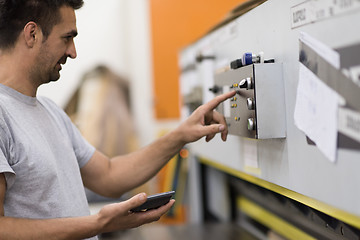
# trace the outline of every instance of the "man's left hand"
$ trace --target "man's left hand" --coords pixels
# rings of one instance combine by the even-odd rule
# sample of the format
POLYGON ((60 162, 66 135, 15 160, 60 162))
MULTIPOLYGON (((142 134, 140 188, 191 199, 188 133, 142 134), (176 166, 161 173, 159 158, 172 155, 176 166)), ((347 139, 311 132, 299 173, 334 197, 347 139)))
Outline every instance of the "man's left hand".
POLYGON ((228 127, 225 119, 223 115, 218 112, 214 110, 220 103, 234 96, 237 92, 233 91, 231 92, 225 93, 216 97, 207 103, 199 107, 191 114, 189 118, 178 127, 175 131, 179 133, 182 140, 184 144, 196 141, 206 135, 206 141, 211 141, 217 133, 221 133, 221 137, 223 141, 226 141, 228 132, 228 127))

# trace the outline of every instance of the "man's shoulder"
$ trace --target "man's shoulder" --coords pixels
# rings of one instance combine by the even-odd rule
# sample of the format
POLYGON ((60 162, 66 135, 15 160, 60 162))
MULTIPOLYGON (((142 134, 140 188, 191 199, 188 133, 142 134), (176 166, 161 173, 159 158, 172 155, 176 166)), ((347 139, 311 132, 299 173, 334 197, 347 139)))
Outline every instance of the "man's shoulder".
POLYGON ((50 98, 43 96, 38 96, 37 98, 39 102, 43 104, 50 105, 53 107, 57 107, 58 108, 57 104, 52 100, 50 98))
POLYGON ((52 112, 60 112, 62 115, 63 113, 64 112, 62 108, 57 105, 53 100, 47 97, 43 96, 38 96, 37 98, 40 103, 46 108, 52 112))
POLYGON ((61 119, 61 121, 63 121, 68 122, 68 118, 69 118, 65 111, 52 100, 50 98, 42 96, 38 96, 40 97, 37 97, 39 102, 41 103, 41 105, 45 107, 49 113, 56 117, 57 119, 61 119))

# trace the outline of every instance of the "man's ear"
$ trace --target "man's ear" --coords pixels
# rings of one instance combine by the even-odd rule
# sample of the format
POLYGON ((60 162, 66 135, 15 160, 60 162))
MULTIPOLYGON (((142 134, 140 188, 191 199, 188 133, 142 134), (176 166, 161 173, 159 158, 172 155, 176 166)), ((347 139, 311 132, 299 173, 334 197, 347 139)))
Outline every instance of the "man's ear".
POLYGON ((31 21, 27 23, 24 28, 24 37, 26 44, 29 48, 32 48, 39 39, 41 30, 40 29, 39 27, 35 22, 31 21))

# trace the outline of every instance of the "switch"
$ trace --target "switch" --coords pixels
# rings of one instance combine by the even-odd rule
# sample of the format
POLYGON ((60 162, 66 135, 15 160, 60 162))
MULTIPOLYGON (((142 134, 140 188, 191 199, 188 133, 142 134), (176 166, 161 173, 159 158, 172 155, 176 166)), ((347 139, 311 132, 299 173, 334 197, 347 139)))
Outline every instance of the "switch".
POLYGON ((247 98, 247 106, 248 110, 254 110, 255 108, 255 102, 253 98, 247 98))
POLYGON ((239 84, 239 88, 246 88, 248 91, 248 89, 252 89, 253 87, 253 83, 251 77, 247 77, 249 78, 242 79, 239 84))
POLYGON ((248 130, 251 131, 256 130, 255 118, 254 120, 254 118, 250 118, 247 120, 248 126, 248 130))
POLYGON ((216 85, 211 88, 209 88, 209 91, 213 92, 215 94, 219 92, 220 88, 216 85))
POLYGON ((214 60, 215 58, 215 56, 211 55, 204 55, 200 53, 198 54, 197 54, 196 58, 196 62, 199 62, 200 63, 205 60, 214 60))
POLYGON ((242 59, 237 59, 233 61, 230 63, 231 70, 232 69, 237 69, 243 66, 244 66, 242 62, 242 59))
POLYGON ((249 51, 248 53, 244 53, 243 55, 242 62, 244 65, 249 65, 255 63, 263 63, 264 61, 264 53, 262 52, 261 51, 258 55, 250 53, 249 51))
POLYGON ((264 57, 264 52, 259 52, 258 55, 248 52, 249 53, 244 53, 241 61, 243 66, 248 65, 255 63, 273 63, 276 61, 273 59, 269 59, 265 60, 264 57))

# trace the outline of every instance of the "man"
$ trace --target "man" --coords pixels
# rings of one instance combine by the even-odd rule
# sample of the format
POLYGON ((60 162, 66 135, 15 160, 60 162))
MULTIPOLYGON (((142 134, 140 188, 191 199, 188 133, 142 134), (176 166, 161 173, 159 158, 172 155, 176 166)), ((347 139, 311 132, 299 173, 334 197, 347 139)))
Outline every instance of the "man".
POLYGON ((187 143, 195 141, 205 136, 207 141, 211 140, 219 132, 225 142, 227 135, 227 126, 223 116, 212 110, 221 102, 236 94, 229 93, 219 96, 196 110, 193 114, 176 129, 148 146, 134 153, 109 159, 86 142, 63 111, 48 99, 36 96, 38 87, 42 84, 59 79, 59 72, 68 57, 76 58, 76 51, 73 39, 77 35, 75 11, 83 5, 83 0, 0 0, 0 239, 81 239, 93 237, 101 233, 136 227, 159 219, 173 205, 174 200, 157 209, 145 212, 134 213, 129 210, 146 202, 146 193, 141 193, 126 201, 105 206, 95 215, 89 214, 83 185, 102 195, 110 197, 118 197, 125 192, 145 182, 153 176, 166 164, 169 159, 187 143))

